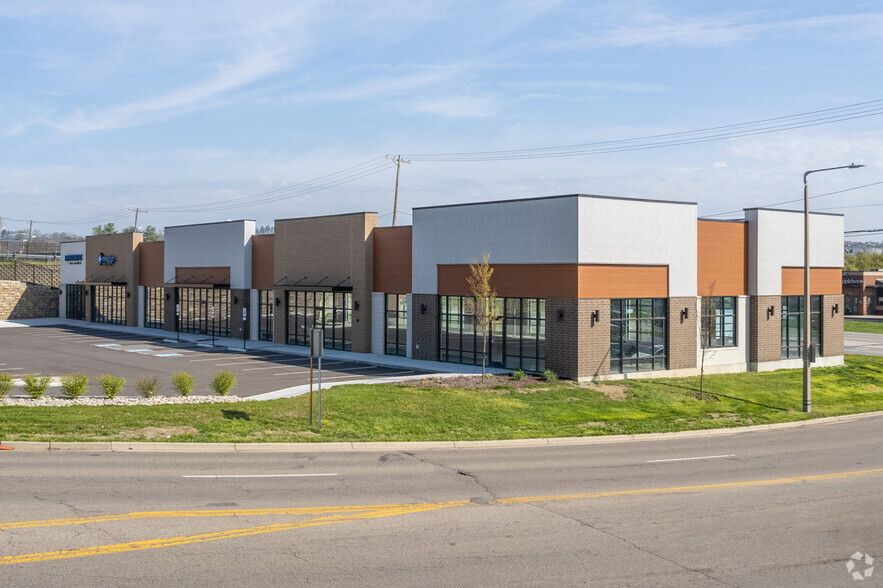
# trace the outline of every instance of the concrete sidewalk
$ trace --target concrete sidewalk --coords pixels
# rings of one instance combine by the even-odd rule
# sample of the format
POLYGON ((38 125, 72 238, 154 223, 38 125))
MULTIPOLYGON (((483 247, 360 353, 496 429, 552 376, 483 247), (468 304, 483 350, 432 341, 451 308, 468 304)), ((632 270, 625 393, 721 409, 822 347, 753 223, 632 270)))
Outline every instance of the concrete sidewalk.
POLYGON ((0 442, 0 446, 20 451, 87 451, 91 452, 102 451, 122 453, 137 452, 194 453, 252 453, 261 452, 284 453, 302 453, 335 451, 358 452, 381 451, 416 451, 438 449, 513 448, 552 446, 593 445, 695 438, 765 432, 813 426, 829 425, 868 418, 883 417, 883 411, 776 424, 665 433, 556 438, 470 441, 387 442, 274 443, 174 443, 152 442, 35 442, 13 441, 0 442))

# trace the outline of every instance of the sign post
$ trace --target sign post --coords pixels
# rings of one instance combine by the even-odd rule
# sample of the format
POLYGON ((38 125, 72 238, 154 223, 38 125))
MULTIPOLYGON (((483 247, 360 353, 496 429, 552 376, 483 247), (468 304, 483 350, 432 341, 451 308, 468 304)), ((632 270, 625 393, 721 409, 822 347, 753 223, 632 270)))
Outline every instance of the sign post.
POLYGON ((311 362, 310 405, 310 414, 312 420, 312 358, 315 357, 318 359, 318 399, 317 426, 317 430, 321 432, 321 366, 324 349, 324 331, 321 329, 311 328, 310 346, 311 362))
POLYGON ((215 341, 215 306, 213 305, 212 304, 210 308, 211 312, 211 317, 212 325, 211 323, 212 343, 212 347, 214 347, 215 341))
POLYGON ((250 332, 250 328, 247 322, 247 307, 243 306, 242 310, 243 334, 243 351, 247 350, 246 345, 250 332))
POLYGON ((175 303, 176 329, 176 334, 177 342, 180 343, 180 303, 175 303))

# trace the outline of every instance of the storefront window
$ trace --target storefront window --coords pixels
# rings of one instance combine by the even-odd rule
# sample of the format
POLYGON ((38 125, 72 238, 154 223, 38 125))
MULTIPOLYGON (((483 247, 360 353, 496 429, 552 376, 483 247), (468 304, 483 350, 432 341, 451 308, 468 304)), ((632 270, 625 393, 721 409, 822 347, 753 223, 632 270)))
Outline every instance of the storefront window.
POLYGON ((385 354, 403 356, 407 356, 407 295, 403 294, 386 294, 386 327, 385 354))
POLYGON ((186 333, 206 334, 223 337, 228 337, 230 333, 230 292, 228 288, 178 288, 176 292, 179 315, 177 319, 178 331, 186 333))
POLYGON ((274 305, 274 292, 271 290, 260 290, 260 314, 259 339, 265 341, 273 341, 274 305))
POLYGON ((86 286, 79 284, 67 284, 66 287, 65 313, 67 319, 78 320, 85 320, 86 312, 86 286))
POLYGON ((703 346, 709 348, 736 347, 736 297, 702 297, 702 312, 700 320, 700 324, 703 346))
POLYGON ((165 295, 164 288, 160 287, 146 287, 145 292, 144 305, 145 327, 150 328, 162 329, 164 320, 164 309, 165 295))
POLYGON ((122 325, 126 325, 126 286, 120 285, 99 285, 93 287, 92 304, 92 322, 109 324, 122 325))
MULTIPOLYGON (((782 359, 803 357, 804 337, 804 298, 801 294, 797 296, 782 296, 781 316, 782 344, 781 355, 782 359)), ((820 355, 821 318, 820 313, 821 296, 811 296, 811 342, 817 346, 820 355)))
POLYGON ((611 299, 611 373, 623 373, 639 371, 661 370, 666 368, 666 328, 667 300, 663 298, 646 299, 611 299))
MULTIPOLYGON (((545 299, 529 298, 496 298, 495 311, 499 319, 488 337, 488 365, 510 369, 520 369, 531 372, 541 372, 545 370, 545 299)), ((474 298, 467 296, 440 296, 439 359, 448 362, 481 365, 482 361, 483 337, 476 327, 474 312, 474 298)))
POLYGON ((288 296, 288 344, 309 346, 311 328, 321 328, 324 332, 324 348, 351 351, 352 309, 352 292, 289 291, 288 296))

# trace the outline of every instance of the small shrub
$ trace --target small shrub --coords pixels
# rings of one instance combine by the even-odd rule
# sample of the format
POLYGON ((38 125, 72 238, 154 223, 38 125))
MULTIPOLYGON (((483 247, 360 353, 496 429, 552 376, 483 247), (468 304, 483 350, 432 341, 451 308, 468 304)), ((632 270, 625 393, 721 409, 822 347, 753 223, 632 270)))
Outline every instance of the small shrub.
POLYGON ((195 382, 194 376, 185 372, 180 372, 172 375, 171 379, 173 387, 183 396, 190 396, 193 390, 195 382))
POLYGON ((525 376, 525 372, 521 369, 517 369, 512 372, 512 379, 516 380, 520 380, 524 378, 525 376))
POLYGON ((162 385, 157 376, 142 376, 137 379, 135 385, 137 392, 144 398, 151 398, 157 395, 162 390, 162 385))
POLYGON ((7 373, 0 373, 0 399, 1 399, 8 395, 14 388, 14 381, 11 375, 7 373))
POLYGON ((558 379, 558 374, 553 371, 549 369, 546 369, 543 374, 543 379, 550 382, 559 380, 558 379))
POLYGON ((212 381, 212 387, 215 393, 220 396, 225 396, 234 388, 237 382, 234 372, 227 370, 216 373, 212 381))
POLYGON ((89 378, 84 374, 77 373, 73 374, 68 374, 61 377, 60 380, 64 395, 68 398, 77 398, 84 395, 88 390, 88 384, 89 378))
POLYGON ((122 391, 125 386, 127 381, 125 377, 106 374, 102 374, 98 379, 106 396, 111 399, 116 397, 118 393, 122 391))
POLYGON ((24 390, 34 399, 38 399, 42 397, 51 382, 51 377, 47 376, 40 376, 33 374, 27 374, 21 377, 24 382, 24 390))

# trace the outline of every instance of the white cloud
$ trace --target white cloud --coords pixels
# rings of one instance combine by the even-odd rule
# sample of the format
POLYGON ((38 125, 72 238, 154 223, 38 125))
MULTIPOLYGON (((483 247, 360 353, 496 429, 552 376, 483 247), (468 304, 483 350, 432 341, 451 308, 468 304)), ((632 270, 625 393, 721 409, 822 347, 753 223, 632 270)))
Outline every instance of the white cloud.
POLYGON ((178 89, 156 97, 116 106, 98 112, 88 113, 80 111, 76 114, 51 123, 54 128, 66 133, 79 133, 92 131, 124 128, 165 119, 187 112, 204 105, 217 96, 253 82, 278 71, 286 65, 286 61, 276 52, 259 52, 243 56, 240 61, 232 66, 222 68, 214 78, 199 84, 178 89))
POLYGON ((439 99, 422 101, 414 105, 414 110, 418 112, 443 115, 449 117, 485 117, 494 115, 497 111, 497 105, 495 99, 488 97, 460 96, 453 96, 439 99))

